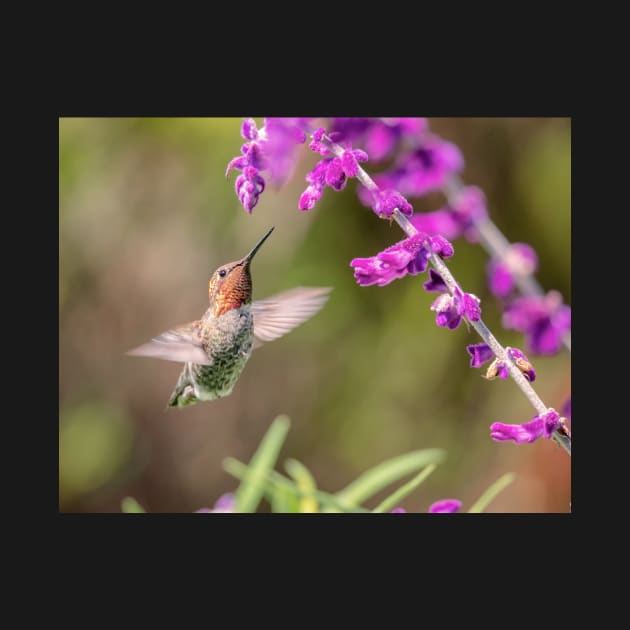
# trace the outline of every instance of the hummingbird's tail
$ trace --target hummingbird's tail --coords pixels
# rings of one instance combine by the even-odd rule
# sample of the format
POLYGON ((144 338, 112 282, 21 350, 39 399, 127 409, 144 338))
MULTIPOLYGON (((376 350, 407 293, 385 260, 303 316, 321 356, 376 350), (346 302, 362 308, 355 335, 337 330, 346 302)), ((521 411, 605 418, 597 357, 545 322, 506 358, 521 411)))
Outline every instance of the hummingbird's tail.
POLYGON ((188 372, 188 365, 186 365, 180 375, 178 381, 164 410, 165 411, 172 407, 178 407, 182 408, 195 404, 200 401, 195 397, 194 388, 190 382, 188 372))

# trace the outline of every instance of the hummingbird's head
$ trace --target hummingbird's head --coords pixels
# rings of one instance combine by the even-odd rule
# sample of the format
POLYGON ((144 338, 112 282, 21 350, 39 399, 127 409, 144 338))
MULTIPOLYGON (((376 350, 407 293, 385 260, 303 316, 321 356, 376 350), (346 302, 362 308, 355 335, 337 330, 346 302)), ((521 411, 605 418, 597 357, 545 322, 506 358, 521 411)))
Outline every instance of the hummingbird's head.
POLYGON ((212 275, 209 282, 209 297, 215 318, 231 310, 239 308, 243 305, 251 302, 252 292, 252 283, 250 269, 251 261, 258 250, 274 229, 272 226, 267 232, 244 258, 221 266, 212 275))

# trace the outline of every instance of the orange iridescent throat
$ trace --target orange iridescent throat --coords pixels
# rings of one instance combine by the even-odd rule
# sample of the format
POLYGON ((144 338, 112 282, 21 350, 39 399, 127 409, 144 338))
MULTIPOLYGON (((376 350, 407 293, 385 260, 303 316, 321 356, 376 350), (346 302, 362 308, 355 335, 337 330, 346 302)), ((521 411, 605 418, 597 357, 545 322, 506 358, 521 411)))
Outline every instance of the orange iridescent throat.
MULTIPOLYGON (((213 313, 216 318, 234 309, 237 309, 251 301, 252 284, 250 272, 248 263, 235 267, 229 275, 216 290, 214 298, 214 304, 213 313)), ((211 282, 210 292, 212 293, 214 288, 211 282)))

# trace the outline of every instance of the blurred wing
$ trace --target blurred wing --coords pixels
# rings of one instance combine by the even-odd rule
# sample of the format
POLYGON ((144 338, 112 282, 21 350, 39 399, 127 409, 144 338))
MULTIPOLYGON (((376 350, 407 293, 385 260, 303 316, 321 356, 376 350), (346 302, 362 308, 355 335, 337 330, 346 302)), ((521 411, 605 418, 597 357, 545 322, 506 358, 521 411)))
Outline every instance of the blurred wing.
POLYGON ((143 356, 178 362, 187 362, 211 366, 212 362, 208 357, 202 346, 202 340, 198 333, 199 329, 199 320, 167 331, 155 337, 150 341, 125 353, 134 356, 143 356))
POLYGON ((255 341, 253 347, 259 347, 262 343, 276 339, 286 334, 311 317, 321 309, 327 300, 331 288, 311 288, 299 287, 253 303, 251 308, 253 316, 255 341))

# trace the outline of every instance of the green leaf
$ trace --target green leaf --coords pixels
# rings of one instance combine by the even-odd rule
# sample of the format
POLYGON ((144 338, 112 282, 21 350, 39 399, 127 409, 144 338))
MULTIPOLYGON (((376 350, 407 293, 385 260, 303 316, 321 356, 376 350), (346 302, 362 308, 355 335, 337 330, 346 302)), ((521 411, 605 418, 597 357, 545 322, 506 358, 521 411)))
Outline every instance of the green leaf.
POLYGON ((288 459, 285 463, 285 468, 289 474, 295 481, 299 490, 303 493, 299 506, 300 513, 315 513, 319 511, 317 501, 314 494, 315 490, 317 489, 315 479, 308 469, 300 462, 294 459, 288 459))
POLYGON ((387 460, 363 473, 345 488, 334 494, 341 504, 350 507, 357 506, 392 483, 431 464, 441 463, 445 457, 445 450, 433 448, 414 451, 387 460))
POLYGON ((122 499, 121 504, 121 511, 124 513, 146 513, 145 509, 137 502, 137 500, 129 496, 122 499))
POLYGON ((254 513, 265 491, 265 480, 269 471, 273 469, 289 429, 290 421, 287 415, 279 415, 273 422, 263 438, 257 450, 250 461, 249 474, 242 481, 236 492, 236 512, 243 513, 254 513))
POLYGON ((431 464, 423 470, 411 480, 402 486, 383 501, 371 512, 378 513, 389 512, 403 499, 420 485, 437 467, 435 464, 431 464))
POLYGON ((515 473, 506 473, 491 485, 472 506, 467 513, 482 513, 493 500, 509 485, 515 480, 515 473))
MULTIPOLYGON (((336 496, 320 490, 315 490, 314 495, 322 506, 325 506, 332 509, 329 511, 358 513, 361 512, 369 512, 365 508, 349 506, 340 503, 336 496)), ((274 490, 277 485, 282 485, 287 487, 301 496, 301 492, 293 482, 279 473, 273 470, 268 473, 264 483, 264 490, 271 502, 274 490)), ((224 470, 241 481, 247 478, 250 473, 250 469, 243 463, 233 458, 229 457, 223 461, 224 470)))

